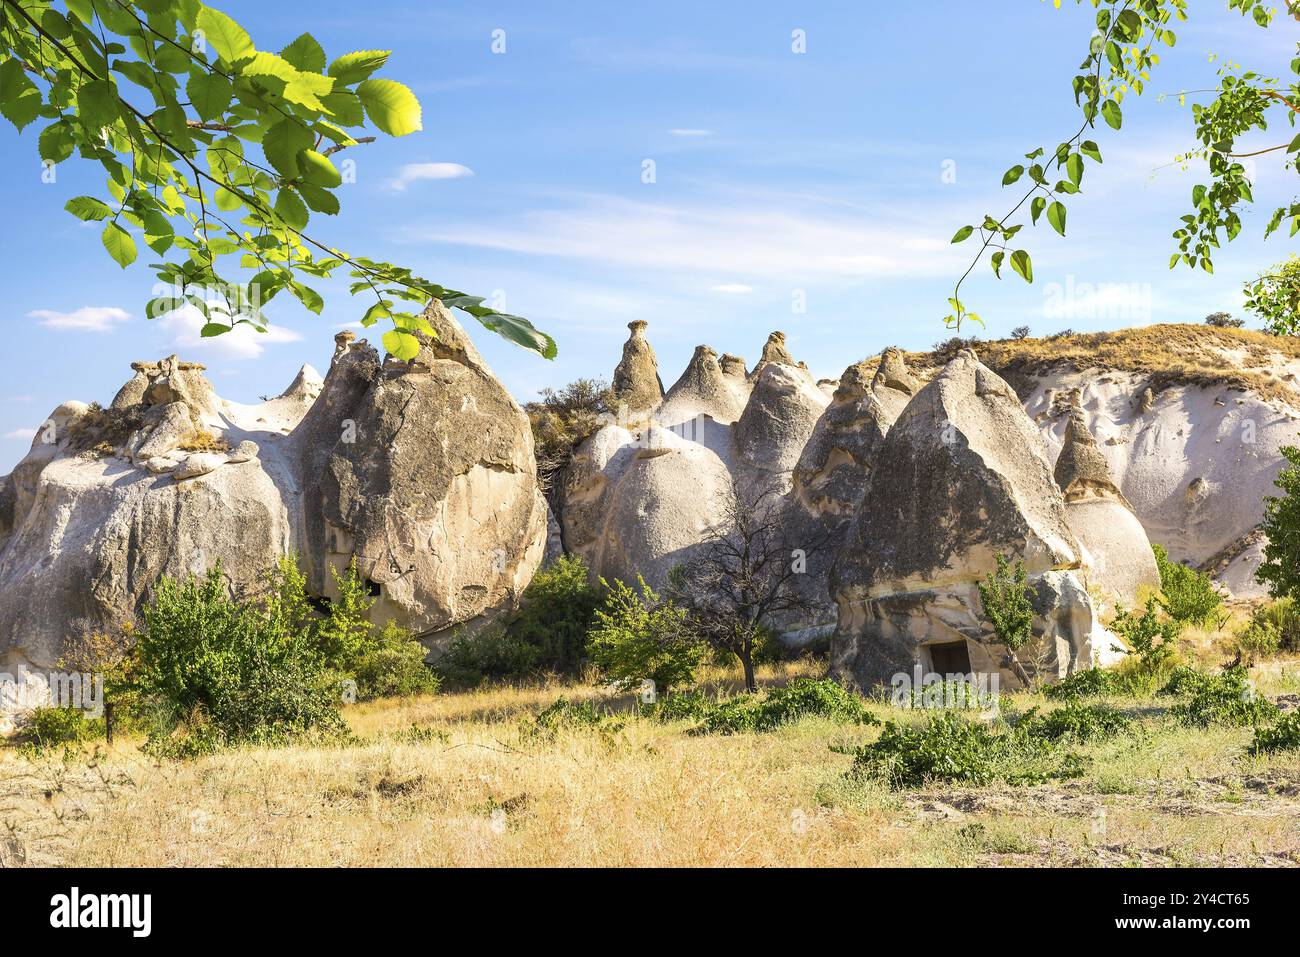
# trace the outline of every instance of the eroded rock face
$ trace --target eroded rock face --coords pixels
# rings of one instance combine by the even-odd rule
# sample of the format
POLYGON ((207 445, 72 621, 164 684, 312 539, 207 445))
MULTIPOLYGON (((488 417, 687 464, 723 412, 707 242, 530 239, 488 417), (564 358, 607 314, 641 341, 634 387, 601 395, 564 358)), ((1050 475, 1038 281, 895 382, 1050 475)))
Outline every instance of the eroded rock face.
POLYGON ((1145 531, 1110 475, 1109 467, 1087 425, 1081 410, 1075 405, 1069 416, 1062 449, 1055 466, 1054 477, 1065 498, 1067 521, 1082 549, 1082 558, 1089 571, 1089 581, 1114 602, 1129 608, 1137 607, 1143 594, 1159 589, 1160 579, 1153 552, 1145 531))
POLYGON ((1018 683, 981 610, 977 583, 995 568, 999 553, 1021 560, 1040 598, 1038 632, 1049 635, 1048 668, 1058 676, 1093 663, 1096 627, 1078 545, 1066 518, 1064 499, 1054 481, 1038 435, 1011 387, 965 351, 913 397, 881 443, 860 505, 830 580, 840 613, 832 647, 832 669, 845 679, 866 687, 912 669, 917 662, 931 668, 955 646, 971 665, 995 663, 1006 682, 1018 683))
POLYGON ((469 340, 447 311, 436 304, 425 313, 437 331, 437 338, 421 337, 421 352, 408 363, 391 359, 382 365, 368 348, 353 346, 335 361, 319 402, 303 422, 300 441, 303 457, 306 563, 311 587, 329 598, 337 592, 329 567, 342 572, 353 559, 378 596, 372 615, 405 625, 434 645, 450 627, 476 622, 513 607, 544 556, 548 510, 536 483, 531 434, 525 414, 487 368, 469 340))
POLYGON ((440 333, 413 362, 382 364, 372 348, 343 335, 327 381, 305 366, 283 396, 249 407, 218 398, 198 365, 175 359, 133 364, 135 373, 107 411, 69 402, 56 409, 13 474, 0 479, 0 662, 54 667, 73 621, 114 628, 135 616, 158 578, 202 574, 219 562, 233 586, 253 588, 281 556, 297 552, 318 595, 330 595, 329 565, 345 567, 353 556, 379 593, 373 616, 407 624, 434 644, 448 627, 482 620, 514 602, 543 556, 547 510, 536 485, 528 419, 491 374, 449 314, 437 307, 427 314, 440 333))
POLYGON ((623 348, 622 358, 613 373, 612 388, 617 400, 626 405, 629 412, 636 413, 647 411, 656 407, 664 397, 663 384, 658 374, 656 354, 645 335, 646 321, 637 320, 628 324, 630 335, 623 348))
POLYGON ((725 374, 713 350, 705 345, 699 345, 681 378, 669 389, 655 416, 661 423, 675 424, 700 414, 708 415, 715 421, 728 424, 736 421, 744 411, 749 392, 734 375, 725 374))

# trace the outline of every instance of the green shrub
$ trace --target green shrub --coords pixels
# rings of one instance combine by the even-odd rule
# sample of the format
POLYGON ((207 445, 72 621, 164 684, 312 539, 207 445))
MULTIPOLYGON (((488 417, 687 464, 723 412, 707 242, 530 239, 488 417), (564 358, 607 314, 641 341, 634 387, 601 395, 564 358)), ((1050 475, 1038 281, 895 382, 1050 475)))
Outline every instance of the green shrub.
POLYGON ((424 646, 412 637, 409 631, 389 623, 372 634, 353 664, 352 673, 357 684, 358 700, 365 700, 386 697, 403 697, 437 693, 440 681, 425 661, 426 652, 424 646))
POLYGON ((1281 635, 1276 625, 1266 620, 1252 618, 1235 636, 1236 646, 1247 660, 1254 661, 1260 658, 1267 658, 1277 654, 1281 646, 1281 635))
POLYGON ((933 780, 979 786, 1002 780, 1013 785, 1041 783, 1053 779, 1079 776, 1083 770, 1083 760, 1072 752, 1060 750, 1056 743, 1015 728, 1000 731, 968 720, 951 711, 945 711, 914 727, 887 721, 878 741, 854 748, 832 747, 836 750, 854 756, 849 775, 883 780, 891 789, 920 788, 933 780))
POLYGON ((1177 667, 1172 670, 1167 681, 1157 694, 1163 696, 1189 696, 1194 694, 1204 687, 1212 677, 1194 668, 1185 665, 1177 667))
POLYGON ((502 625, 495 625, 474 633, 461 633, 452 638, 443 654, 434 664, 434 670, 443 682, 452 687, 465 688, 477 687, 487 681, 517 679, 537 671, 540 655, 537 647, 512 635, 502 625))
POLYGON ((1249 682, 1245 668, 1238 666, 1212 676, 1203 676, 1203 680, 1187 682, 1191 692, 1191 700, 1175 705, 1170 712, 1183 724, 1204 728, 1213 725, 1243 726, 1256 725, 1273 720, 1278 714, 1276 706, 1266 698, 1258 694, 1249 682))
MULTIPOLYGON (((342 735, 346 729, 338 712, 340 688, 307 630, 302 627, 281 597, 270 600, 271 613, 263 616, 255 606, 230 599, 219 563, 202 579, 191 578, 182 583, 164 577, 158 583, 153 600, 143 611, 145 626, 138 643, 140 692, 157 704, 164 716, 163 726, 150 735, 149 745, 162 753, 179 754, 209 751, 222 746, 245 743, 274 743, 306 736, 327 737, 342 735), (183 727, 185 733, 181 741, 172 740, 169 733, 183 727)), ((292 595, 294 587, 282 574, 272 582, 273 593, 292 595)))
POLYGON ((103 718, 91 718, 85 711, 75 708, 53 707, 42 707, 33 710, 15 738, 19 743, 41 750, 62 745, 74 744, 104 737, 105 729, 103 718))
POLYGON ((1085 705, 1077 701, 1071 701, 1064 706, 1043 715, 1038 714, 1036 709, 1029 712, 1016 724, 1016 729, 1031 737, 1051 742, 1057 742, 1067 739, 1081 743, 1112 738, 1130 730, 1132 722, 1118 710, 1108 705, 1098 703, 1085 705))
POLYGON ((1214 623, 1222 606, 1222 597, 1215 589, 1208 575, 1170 560, 1166 551, 1161 545, 1152 544, 1161 580, 1161 605, 1174 620, 1183 624, 1189 623, 1204 626, 1214 623))
POLYGON ((1268 539, 1264 547, 1264 558, 1256 574, 1257 581, 1267 584, 1271 597, 1280 598, 1300 598, 1300 448, 1285 445, 1280 451, 1289 463, 1273 482, 1284 494, 1280 496, 1269 496, 1264 499, 1264 517, 1260 527, 1268 539))
POLYGON ((572 703, 565 697, 560 697, 551 705, 538 714, 530 724, 525 724, 522 730, 525 737, 537 737, 552 739, 563 731, 584 731, 595 732, 610 741, 625 727, 626 722, 591 702, 572 703))
POLYGON ((1300 712, 1294 712, 1282 718, 1271 727, 1256 726, 1250 753, 1258 755, 1287 750, 1300 750, 1300 712))
POLYGON ((595 620, 595 612, 602 602, 602 591, 589 583, 587 565, 578 557, 563 556, 536 574, 524 592, 520 609, 507 626, 507 630, 513 639, 532 645, 537 649, 536 661, 531 667, 571 675, 578 674, 586 657, 587 639, 595 620))
POLYGON ((1046 687, 1044 691, 1045 696, 1054 700, 1073 700, 1081 698, 1104 696, 1121 692, 1121 684, 1114 673, 1094 667, 1078 671, 1057 683, 1046 687))
POLYGON ((1251 621, 1272 626, 1277 631, 1279 638, 1279 650, 1289 652, 1300 652, 1300 611, 1290 597, 1267 603, 1255 611, 1251 621))
POLYGON ((831 679, 798 678, 786 686, 714 699, 700 692, 671 695, 643 710, 658 721, 689 721, 695 723, 691 733, 712 734, 762 733, 805 717, 817 716, 848 723, 873 724, 879 722, 866 709, 863 699, 831 679))
POLYGON ((1157 609, 1156 598, 1149 598, 1143 615, 1136 617, 1123 608, 1119 609, 1109 629, 1124 639, 1129 647, 1116 647, 1125 654, 1133 656, 1139 670, 1148 675, 1160 675, 1171 667, 1176 656, 1177 640, 1181 632, 1181 626, 1177 620, 1171 617, 1162 619, 1157 609))
POLYGON ((1029 677, 1019 662, 1017 654, 1031 639, 1033 615, 1031 600, 1032 591, 1028 585, 1023 562, 1017 561, 1013 571, 1005 555, 998 555, 996 571, 988 575, 985 581, 977 584, 985 616, 989 619, 999 643, 1003 644, 1008 652, 1007 664, 1011 666, 1021 680, 1030 683, 1029 677))
POLYGON ((595 613, 596 623, 590 634, 589 650, 592 662, 607 681, 622 689, 634 688, 646 679, 653 681, 659 694, 665 695, 675 686, 689 683, 708 649, 690 629, 688 615, 672 602, 662 598, 639 578, 639 594, 617 579, 611 585, 602 580, 607 595, 604 603, 595 613))

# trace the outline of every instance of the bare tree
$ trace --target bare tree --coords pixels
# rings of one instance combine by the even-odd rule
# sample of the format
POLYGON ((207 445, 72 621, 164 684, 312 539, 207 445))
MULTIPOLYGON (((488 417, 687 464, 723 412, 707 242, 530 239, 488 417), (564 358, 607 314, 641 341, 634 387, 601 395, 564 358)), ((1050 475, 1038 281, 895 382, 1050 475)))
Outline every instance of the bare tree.
POLYGON ((747 692, 756 690, 753 659, 765 629, 791 620, 814 605, 799 585, 798 577, 806 572, 809 557, 821 550, 830 536, 815 532, 811 541, 793 539, 783 519, 780 495, 772 488, 750 494, 734 487, 728 494, 721 520, 706 529, 701 544, 686 563, 673 570, 669 591, 672 598, 689 612, 697 635, 714 647, 735 654, 743 668, 747 692))

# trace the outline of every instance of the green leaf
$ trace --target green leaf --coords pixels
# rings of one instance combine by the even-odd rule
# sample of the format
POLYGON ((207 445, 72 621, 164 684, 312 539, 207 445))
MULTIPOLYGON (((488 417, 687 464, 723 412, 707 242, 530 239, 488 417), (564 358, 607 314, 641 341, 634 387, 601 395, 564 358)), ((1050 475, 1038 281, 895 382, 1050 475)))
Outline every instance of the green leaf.
POLYGON ((1092 141, 1083 141, 1080 146, 1080 151, 1084 154, 1098 163, 1103 163, 1102 156, 1096 143, 1092 141))
POLYGON ((137 251, 135 243, 130 234, 122 227, 113 221, 106 225, 102 235, 102 241, 104 246, 114 260, 124 269, 137 259, 137 251))
POLYGON ((286 178, 295 179, 301 175, 298 163, 298 155, 304 150, 311 149, 314 139, 310 131, 295 119, 286 118, 272 125, 265 133, 262 143, 263 151, 269 163, 286 178))
POLYGON ((322 297, 313 289, 297 281, 292 281, 290 285, 290 289, 298 300, 310 311, 319 315, 324 305, 322 297))
POLYGON ((1120 106, 1113 100, 1106 100, 1102 105, 1101 111, 1103 116, 1108 125, 1114 129, 1119 130, 1122 125, 1122 112, 1120 106))
POLYGON ((415 358, 419 352, 420 344, 417 338, 408 332, 396 329, 383 333, 382 340, 383 344, 388 353, 401 360, 409 360, 415 358))
POLYGON ((1011 255, 1011 263, 1014 271, 1022 277, 1026 282, 1033 283, 1033 275, 1031 258, 1025 250, 1016 250, 1011 255))
POLYGON ((1042 213, 1046 207, 1048 201, 1043 197, 1039 196, 1034 198, 1031 204, 1031 214, 1033 223, 1036 225, 1042 213))
POLYGON ((1021 165, 1016 165, 1007 171, 1002 182, 1003 186, 1011 185, 1020 179, 1024 172, 1024 167, 1021 165))
POLYGON ((78 112, 82 121, 88 128, 96 129, 113 124, 120 117, 120 110, 114 87, 106 80, 94 80, 82 84, 77 92, 78 112))
POLYGON ((100 200, 89 196, 78 196, 69 200, 64 207, 67 211, 83 221, 96 221, 105 219, 112 214, 111 208, 100 200))
POLYGON ((206 338, 214 337, 231 331, 232 326, 222 323, 213 323, 209 322, 204 324, 201 328, 200 333, 201 337, 206 338))
POLYGON ((340 205, 336 196, 327 190, 307 183, 299 183, 298 189, 303 199, 311 210, 329 215, 337 215, 340 209, 340 205))
POLYGON ((341 185, 342 177, 338 170, 326 156, 312 149, 307 149, 298 154, 298 165, 303 178, 309 183, 316 186, 327 188, 334 188, 341 185))
POLYGON ((370 118, 381 131, 393 136, 402 136, 420 130, 422 126, 420 104, 412 92, 402 84, 387 79, 369 79, 358 85, 356 92, 370 118))
POLYGON ((350 53, 335 59, 328 67, 328 74, 335 79, 338 86, 349 86, 367 78, 387 62, 391 51, 367 50, 350 53))
POLYGON ((201 70, 192 74, 186 85, 187 94, 191 103, 202 120, 211 121, 224 114, 231 102, 233 93, 232 83, 223 76, 215 73, 209 73, 201 70))
POLYGON ((186 302, 184 298, 166 297, 160 297, 150 300, 147 304, 145 310, 146 317, 150 319, 158 318, 184 306, 186 302))
POLYGON ((20 131, 35 119, 42 105, 42 97, 37 87, 27 77, 17 57, 9 57, 0 64, 0 113, 20 131))
POLYGON ((1082 156, 1077 153, 1072 153, 1066 161, 1066 168, 1067 174, 1071 182, 1077 187, 1080 185, 1084 170, 1084 166, 1082 156))
POLYGON ((221 59, 232 65, 252 56, 257 51, 248 33, 230 17, 220 11, 207 7, 202 7, 197 16, 196 26, 203 34, 208 44, 216 50, 221 59))
POLYGON ((321 73, 325 70, 326 62, 326 54, 317 41, 308 33, 303 33, 280 52, 280 56, 299 70, 315 73, 321 73))
POLYGON ((970 225, 967 225, 958 230, 951 241, 952 244, 961 243, 971 236, 974 230, 974 226, 970 225))
POLYGON ((302 200, 292 188, 282 188, 278 193, 274 206, 274 210, 288 226, 296 230, 302 230, 306 226, 309 219, 308 209, 302 200))
POLYGON ((1005 257, 1005 252, 1000 250, 992 254, 991 263, 995 276, 1000 279, 1000 270, 1005 257))
POLYGON ((1066 219, 1066 207, 1058 201, 1052 203, 1047 209, 1047 217, 1049 222, 1058 233, 1063 236, 1065 235, 1066 219))
POLYGON ((62 162, 71 156, 75 148, 75 135, 70 124, 66 121, 61 120, 47 126, 38 137, 38 152, 42 159, 56 164, 62 162))

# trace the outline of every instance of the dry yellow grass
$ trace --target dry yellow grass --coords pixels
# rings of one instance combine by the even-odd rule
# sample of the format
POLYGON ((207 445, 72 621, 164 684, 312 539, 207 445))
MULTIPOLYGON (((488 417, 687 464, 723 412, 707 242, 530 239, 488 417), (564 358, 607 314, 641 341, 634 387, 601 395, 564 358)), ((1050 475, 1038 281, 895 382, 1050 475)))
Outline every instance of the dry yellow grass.
MULTIPOLYGON (((1004 377, 1037 374, 1061 365, 1076 369, 1102 368, 1130 372, 1148 377, 1156 390, 1178 384, 1220 385, 1254 392, 1262 397, 1296 402, 1296 387, 1270 370, 1278 362, 1300 358, 1300 338, 1285 336, 1279 337, 1252 330, 1220 328, 1188 324, 1163 324, 1106 332, 1073 334, 1054 337, 981 342, 975 347, 981 361, 1004 377)), ((907 353, 908 364, 920 370, 932 370, 949 357, 937 352, 907 353)))
MULTIPOLYGON (((604 698, 599 688, 553 684, 368 704, 346 712, 361 741, 351 746, 237 751, 184 763, 154 762, 125 741, 103 755, 25 757, 0 751, 0 863, 136 866, 150 865, 299 866, 741 865, 1238 864, 1300 864, 1300 753, 1259 760, 1246 756, 1249 730, 1186 731, 1170 726, 1160 701, 1117 702, 1142 723, 1139 735, 1084 749, 1094 759, 1085 778, 1034 787, 934 788, 896 793, 845 778, 849 757, 828 750, 832 741, 869 741, 878 730, 807 718, 766 735, 690 736, 681 727, 632 718, 612 736, 576 730, 549 737, 523 733, 521 726, 563 693, 572 700, 604 698)), ((1297 662, 1281 662, 1268 685, 1295 689, 1297 662)), ((919 721, 922 715, 875 705, 880 716, 919 721)), ((809 669, 795 667, 762 674, 766 683, 809 669)), ((1015 696, 1021 710, 1045 702, 1029 694, 1015 696)), ((712 675, 716 683, 734 682, 735 675, 712 675)))

